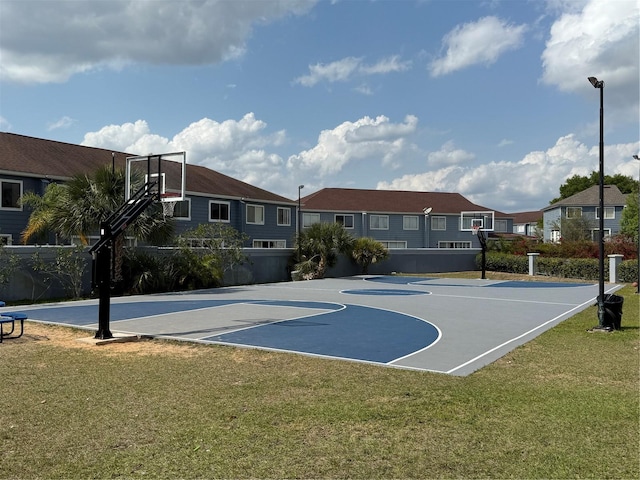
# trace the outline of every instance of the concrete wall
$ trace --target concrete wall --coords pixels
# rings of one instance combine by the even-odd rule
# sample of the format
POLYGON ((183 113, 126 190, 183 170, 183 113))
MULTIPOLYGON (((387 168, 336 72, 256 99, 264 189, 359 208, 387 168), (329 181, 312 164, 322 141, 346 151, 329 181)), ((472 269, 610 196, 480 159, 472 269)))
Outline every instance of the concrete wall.
MULTIPOLYGON (((64 247, 5 246, 3 250, 5 255, 14 255, 19 258, 20 266, 8 284, 0 286, 0 300, 11 301, 37 301, 70 297, 68 292, 61 281, 54 279, 47 280, 41 273, 33 271, 31 258, 37 250, 42 257, 54 261, 57 248, 74 248, 64 247)), ((390 251, 390 257, 385 261, 372 265, 369 269, 369 274, 410 273, 431 273, 476 270, 475 259, 480 249, 400 249, 390 251)), ((250 261, 225 274, 224 285, 238 285, 282 282, 291 280, 292 259, 295 252, 293 249, 244 249, 250 261)), ((336 266, 328 270, 327 277, 340 277, 362 274, 360 268, 347 257, 341 256, 336 266)), ((91 292, 91 276, 92 270, 91 257, 86 251, 80 254, 85 262, 85 268, 82 274, 83 296, 89 296, 91 292)), ((171 250, 148 247, 139 247, 158 255, 169 255, 171 250)))

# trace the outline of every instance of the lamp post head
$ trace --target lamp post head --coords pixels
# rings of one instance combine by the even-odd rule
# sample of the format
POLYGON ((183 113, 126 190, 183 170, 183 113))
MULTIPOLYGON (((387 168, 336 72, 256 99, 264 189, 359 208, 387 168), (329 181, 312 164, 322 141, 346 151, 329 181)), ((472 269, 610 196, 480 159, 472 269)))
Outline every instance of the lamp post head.
POLYGON ((600 81, 595 77, 588 77, 589 82, 596 88, 604 88, 604 81, 600 81))
POLYGON ((304 188, 304 185, 299 185, 298 188, 299 191, 304 188))
POLYGON ((640 157, 637 155, 633 155, 633 158, 636 160, 640 160, 640 157))
POLYGON ((427 215, 431 213, 432 209, 432 207, 427 207, 423 209, 424 214, 427 215))

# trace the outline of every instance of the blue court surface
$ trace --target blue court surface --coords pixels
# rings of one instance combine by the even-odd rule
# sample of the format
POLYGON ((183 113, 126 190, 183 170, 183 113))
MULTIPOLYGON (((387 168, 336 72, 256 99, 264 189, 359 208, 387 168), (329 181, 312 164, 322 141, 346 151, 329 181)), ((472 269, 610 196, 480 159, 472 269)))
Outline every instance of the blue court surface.
MULTIPOLYGON (((203 343, 262 349, 376 364, 386 366, 465 376, 492 362, 567 318, 595 303, 599 285, 588 283, 560 283, 390 276, 359 276, 355 277, 232 287, 191 292, 112 298, 111 303, 110 327, 113 334, 130 334, 203 343)), ((10 310, 25 312, 32 321, 71 326, 96 331, 98 322, 98 299, 84 301, 26 306, 10 310)), ((619 289, 620 285, 606 284, 606 294, 619 289)))

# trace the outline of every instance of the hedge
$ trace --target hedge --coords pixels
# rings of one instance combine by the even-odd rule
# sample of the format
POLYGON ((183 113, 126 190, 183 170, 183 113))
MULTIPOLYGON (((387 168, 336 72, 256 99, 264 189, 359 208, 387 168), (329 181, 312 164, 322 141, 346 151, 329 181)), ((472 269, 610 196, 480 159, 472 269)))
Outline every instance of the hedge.
MULTIPOLYGON (((552 258, 540 256, 537 259, 537 274, 566 278, 575 278, 589 280, 599 280, 599 260, 592 258, 552 258)), ((486 252, 486 270, 499 272, 525 274, 529 274, 529 258, 524 256, 492 252, 486 252)), ((620 263, 618 271, 618 281, 625 283, 630 283, 636 281, 638 277, 638 269, 637 260, 625 260, 620 263)), ((609 277, 609 262, 607 258, 604 266, 607 282, 609 277)), ((476 267, 481 270, 481 254, 477 254, 476 259, 476 267)))

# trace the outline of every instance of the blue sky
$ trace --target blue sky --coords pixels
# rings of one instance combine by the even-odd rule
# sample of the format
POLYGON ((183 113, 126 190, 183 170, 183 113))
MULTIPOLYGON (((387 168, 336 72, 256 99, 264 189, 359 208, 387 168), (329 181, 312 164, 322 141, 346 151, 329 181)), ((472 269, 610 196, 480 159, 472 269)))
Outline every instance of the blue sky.
POLYGON ((637 179, 640 165, 631 156, 640 152, 639 97, 640 4, 635 0, 476 0, 213 1, 159 0, 0 0, 0 131, 141 154, 186 151, 188 162, 208 167, 292 199, 297 199, 297 186, 304 183, 303 195, 325 187, 368 188, 457 192, 486 207, 507 212, 537 210, 546 206, 569 176, 598 170, 599 93, 586 79, 594 75, 605 82, 605 173, 621 173, 637 179))

